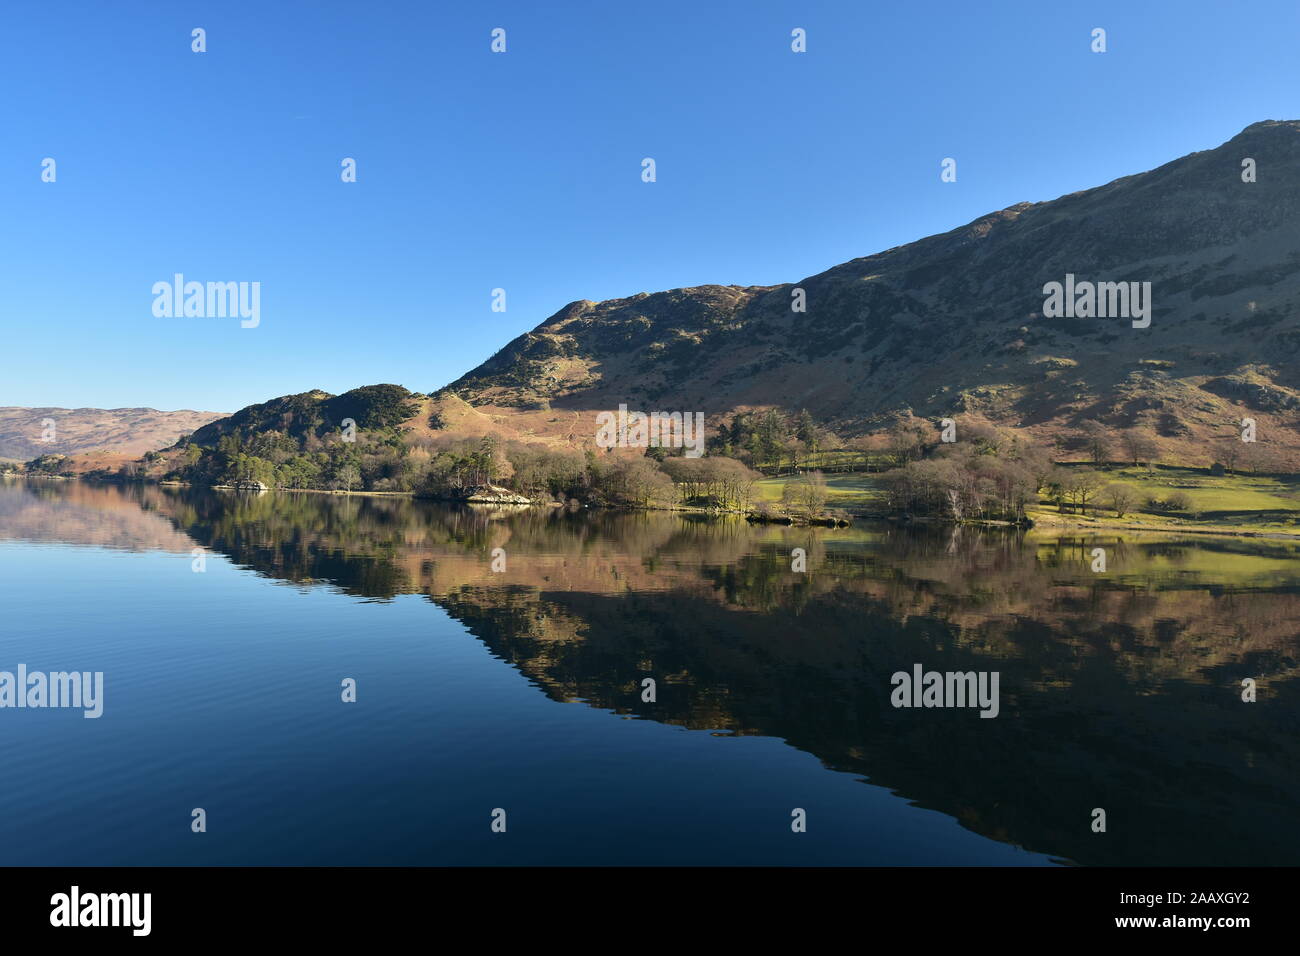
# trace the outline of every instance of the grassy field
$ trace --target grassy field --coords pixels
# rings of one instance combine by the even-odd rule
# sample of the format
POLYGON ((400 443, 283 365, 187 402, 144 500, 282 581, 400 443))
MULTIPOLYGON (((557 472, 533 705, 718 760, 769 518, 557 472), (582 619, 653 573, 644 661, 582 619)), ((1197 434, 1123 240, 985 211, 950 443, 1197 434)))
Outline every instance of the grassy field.
POLYGON ((1137 510, 1119 519, 1099 501, 1096 507, 1090 506, 1088 515, 1060 514, 1055 505, 1043 501, 1030 510, 1030 516, 1040 525, 1079 524, 1120 527, 1145 526, 1160 530, 1192 529, 1269 533, 1300 533, 1300 476, 1212 475, 1201 469, 1162 467, 1149 471, 1144 468, 1116 467, 1104 471, 1107 481, 1131 485, 1138 493, 1137 510), (1149 513, 1145 505, 1149 498, 1166 499, 1175 492, 1183 492, 1190 500, 1190 508, 1178 515, 1149 513))
MULTIPOLYGON (((874 475, 851 474, 830 474, 825 476, 828 492, 827 508, 840 509, 852 512, 874 512, 884 510, 883 496, 874 481, 874 475)), ((757 500, 775 503, 780 501, 784 484, 795 479, 788 476, 776 478, 765 478, 755 483, 758 491, 757 500)))
MULTIPOLYGON (((1117 466, 1103 471, 1106 483, 1125 483, 1136 489, 1137 508, 1118 519, 1099 499, 1088 507, 1088 514, 1060 513, 1055 504, 1042 500, 1028 509, 1029 515, 1039 527, 1146 528, 1163 531, 1200 530, 1223 533, 1277 533, 1300 534, 1300 476, 1211 475, 1203 469, 1168 467, 1151 469, 1117 466), (1190 508, 1177 514, 1154 514, 1146 508, 1148 499, 1166 500, 1177 491, 1190 498, 1190 508)), ((886 510, 876 475, 852 473, 825 475, 829 492, 828 507, 855 513, 877 513, 886 510)), ((779 502, 787 477, 761 479, 757 484, 757 501, 779 502)))

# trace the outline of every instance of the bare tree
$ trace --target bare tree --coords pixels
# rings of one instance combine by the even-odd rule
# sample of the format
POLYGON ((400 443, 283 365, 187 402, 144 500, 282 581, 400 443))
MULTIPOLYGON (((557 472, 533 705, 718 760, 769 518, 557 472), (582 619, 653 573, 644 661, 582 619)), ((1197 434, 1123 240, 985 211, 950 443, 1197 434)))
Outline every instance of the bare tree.
POLYGON ((1066 480, 1065 490, 1067 495, 1078 507, 1081 512, 1086 515, 1088 502, 1098 491, 1102 485, 1102 477, 1094 471, 1082 469, 1073 469, 1066 480))
POLYGON ((823 512, 829 493, 823 473, 814 469, 785 484, 782 494, 782 503, 788 509, 800 512, 810 519, 823 512))
POLYGON ((1144 429, 1135 427, 1124 430, 1121 434, 1120 438, 1126 457, 1136 466, 1145 463, 1150 463, 1156 456, 1157 448, 1153 437, 1148 434, 1144 429))
POLYGON ((1101 423, 1094 420, 1082 422, 1082 437, 1085 450, 1093 464, 1099 467, 1106 465, 1112 455, 1112 447, 1111 430, 1101 423))
POLYGON ((1112 483, 1104 488, 1102 492, 1102 499, 1115 513, 1116 517, 1123 518, 1133 507, 1137 499, 1137 493, 1132 486, 1121 483, 1112 483))
POLYGON ((1230 440, 1221 444, 1217 449, 1218 460, 1223 464, 1228 473, 1234 474, 1243 449, 1243 443, 1235 440, 1230 440))

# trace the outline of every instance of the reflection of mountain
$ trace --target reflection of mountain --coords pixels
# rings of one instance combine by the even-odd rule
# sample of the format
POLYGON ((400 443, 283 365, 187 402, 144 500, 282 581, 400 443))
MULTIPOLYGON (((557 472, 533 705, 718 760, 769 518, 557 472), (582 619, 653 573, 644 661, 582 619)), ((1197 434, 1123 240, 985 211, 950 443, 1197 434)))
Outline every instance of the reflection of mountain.
POLYGON ((154 507, 192 539, 274 579, 326 583, 368 598, 424 592, 549 696, 692 728, 780 737, 838 770, 857 773, 990 837, 1086 864, 1292 863, 1300 857, 1300 830, 1283 825, 1300 797, 1300 749, 1293 728, 1299 709, 1300 592, 1293 544, 1240 540, 1100 542, 1111 553, 1110 574, 1092 575, 1087 555, 1099 543, 962 532, 792 530, 684 520, 676 516, 528 512, 501 517, 407 500, 308 495, 227 496, 55 486, 41 500, 67 495, 77 515, 97 505, 111 511, 154 507), (973 711, 895 710, 888 703, 889 675, 916 662, 938 670, 996 670, 1001 673, 1002 716, 982 721, 973 711), (1243 704, 1237 686, 1244 675, 1260 678, 1260 703, 1243 704), (1098 836, 1087 828, 1092 807, 1107 808, 1111 832, 1098 836), (789 573, 792 547, 808 549, 810 573, 789 573), (657 678, 658 702, 641 702, 640 680, 657 678), (506 548, 507 572, 490 572, 490 550, 506 548))
POLYGON ((63 543, 134 550, 187 551, 194 543, 170 520, 152 508, 161 496, 156 488, 149 489, 140 497, 127 497, 120 492, 74 482, 25 482, 0 482, 0 540, 20 540, 38 543, 63 543))
POLYGON ((989 836, 1085 863, 1284 863, 1296 860, 1299 843, 1276 826, 1297 795, 1295 648, 1300 602, 1285 594, 1255 616, 1273 623, 1275 633, 1241 641, 1232 617, 1259 597, 1205 595, 1181 609, 1178 594, 1163 595, 1125 620, 1137 595, 1114 591, 1083 607, 1072 593, 1038 616, 967 613, 964 627, 944 614, 964 598, 930 592, 928 609, 898 610, 919 595, 888 584, 881 599, 850 585, 813 594, 798 607, 751 614, 719 601, 699 601, 671 593, 614 595, 545 591, 535 600, 471 590, 441 601, 491 647, 556 697, 698 728, 779 736, 837 769, 855 772, 989 836), (895 710, 887 704, 889 674, 916 661, 940 670, 997 669, 1002 674, 1003 716, 987 722, 968 712, 895 710), (1235 686, 1241 674, 1277 675, 1264 683, 1268 706, 1240 704, 1235 686), (1107 808, 1122 835, 1105 842, 1079 824, 1096 805, 1107 808), (640 703, 638 681, 649 674, 661 680, 658 703, 640 703))

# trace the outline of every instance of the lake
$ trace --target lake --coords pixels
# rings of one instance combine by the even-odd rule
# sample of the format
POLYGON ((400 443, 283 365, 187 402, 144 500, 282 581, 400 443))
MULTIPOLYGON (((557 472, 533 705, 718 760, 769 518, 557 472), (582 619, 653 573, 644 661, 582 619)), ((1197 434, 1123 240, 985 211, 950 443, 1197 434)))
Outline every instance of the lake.
POLYGON ((1250 538, 1062 537, 1017 531, 862 524, 846 529, 804 529, 658 513, 478 509, 405 499, 294 493, 261 494, 11 480, 0 483, 0 671, 103 672, 102 716, 88 720, 78 708, 0 707, 0 865, 443 864, 1100 865, 1293 864, 1300 859, 1300 682, 1300 543, 1250 538), (894 676, 920 672, 997 674, 997 717, 971 706, 899 707, 894 676), (194 809, 205 811, 206 832, 192 831, 194 809), (1256 682, 1256 701, 1242 701, 1245 678, 1256 682), (1106 571, 1094 571, 1096 547, 1105 550, 1106 571))

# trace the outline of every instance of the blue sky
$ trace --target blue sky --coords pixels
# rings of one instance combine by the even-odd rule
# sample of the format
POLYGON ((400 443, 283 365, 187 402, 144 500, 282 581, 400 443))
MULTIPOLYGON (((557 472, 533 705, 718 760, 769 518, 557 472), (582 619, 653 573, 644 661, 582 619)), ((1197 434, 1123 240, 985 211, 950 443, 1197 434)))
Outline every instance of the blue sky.
POLYGON ((426 392, 447 383, 568 303, 708 283, 750 285, 795 281, 838 263, 951 228, 1018 201, 1050 199, 1219 145, 1256 120, 1300 118, 1300 5, 1289 3, 909 3, 656 0, 652 3, 130 2, 86 2, 11 7, 0 30, 0 203, 5 228, 0 233, 0 405, 141 406, 229 411, 285 393, 393 382, 426 392), (235 318, 155 318, 151 286, 179 272, 191 280, 261 282, 261 325, 244 330, 235 318), (342 158, 357 159, 358 183, 340 182, 342 158), (942 158, 958 160, 958 182, 940 182, 942 158), (1107 29, 1108 52, 1090 52, 1092 28, 1107 29), (507 30, 507 53, 489 51, 492 28, 507 30), (190 52, 192 28, 207 30, 207 53, 190 52), (807 53, 790 52, 793 28, 807 30, 807 53), (656 159, 657 183, 641 182, 641 159, 656 159), (57 160, 57 182, 40 182, 43 158, 57 160), (506 289, 507 311, 491 312, 491 289, 506 289))

